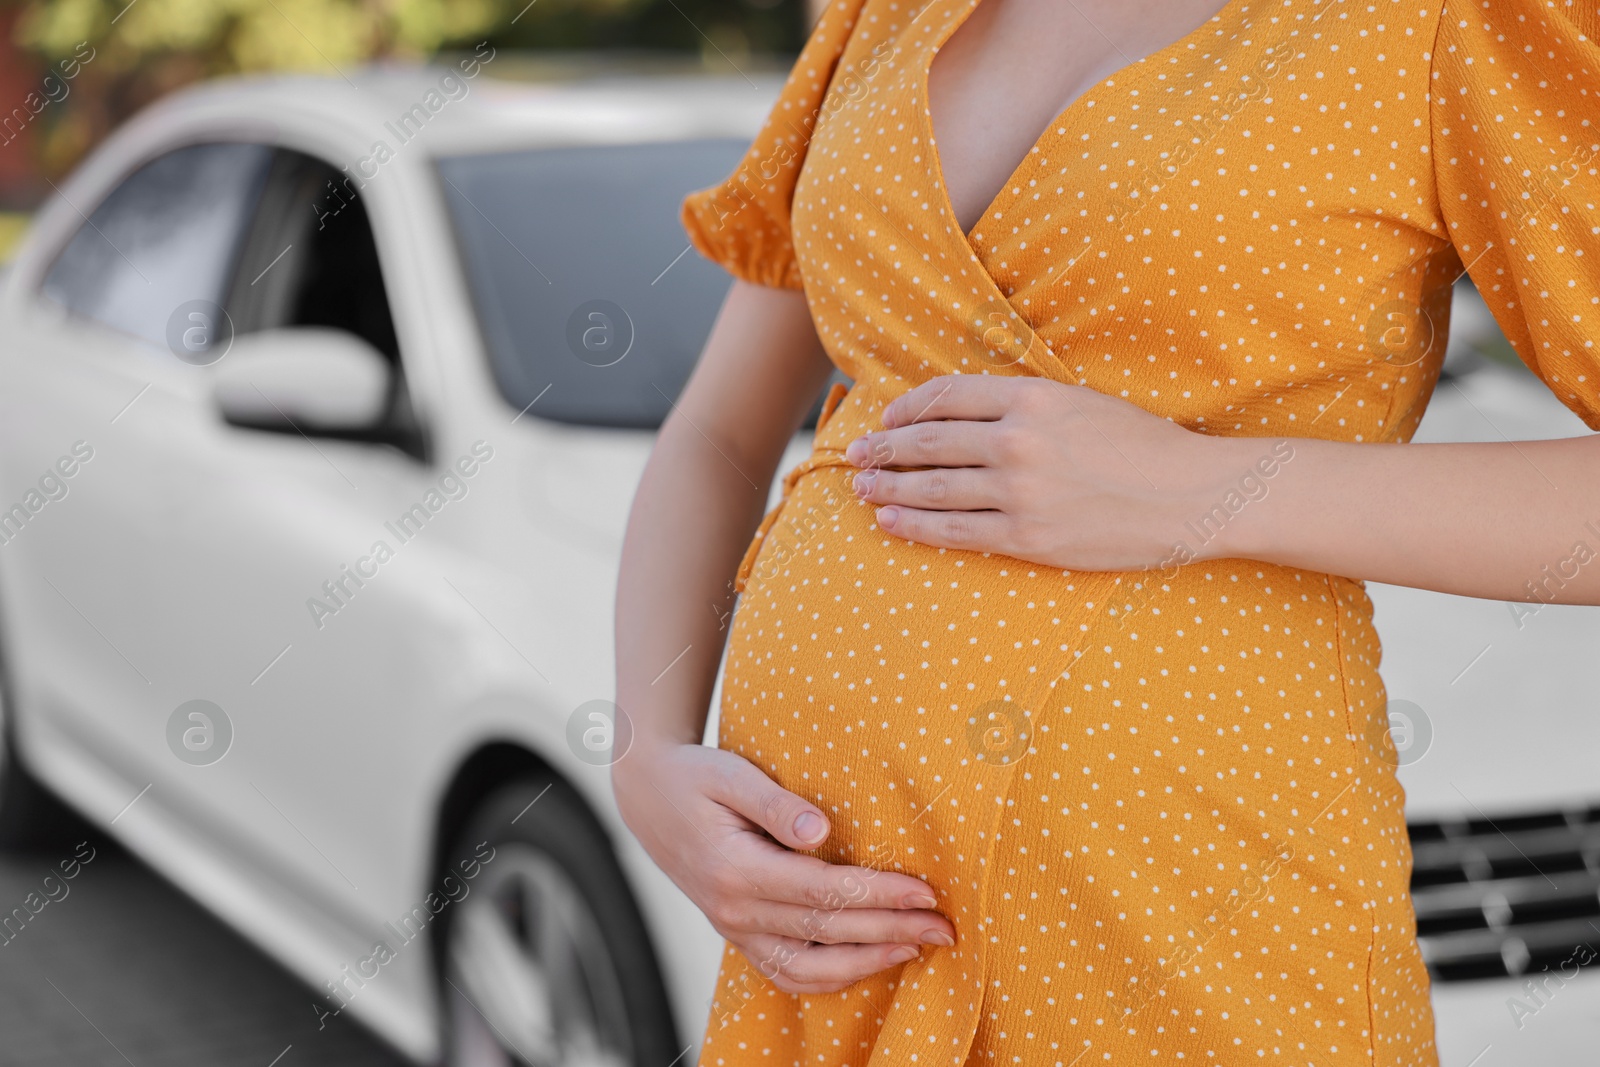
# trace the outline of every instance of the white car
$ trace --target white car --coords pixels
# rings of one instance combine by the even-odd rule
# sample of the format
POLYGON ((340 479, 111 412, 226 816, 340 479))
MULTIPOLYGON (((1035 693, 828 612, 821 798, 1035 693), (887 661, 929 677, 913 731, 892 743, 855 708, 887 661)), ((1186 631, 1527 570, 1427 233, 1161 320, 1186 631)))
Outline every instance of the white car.
MULTIPOLYGON (((566 87, 516 88, 474 79, 493 54, 459 70, 226 83, 177 95, 137 118, 94 154, 40 214, 0 291, 0 618, 4 652, 0 833, 26 837, 46 802, 41 783, 307 980, 321 1012, 348 1011, 419 1063, 624 1065, 687 1063, 704 1024, 721 941, 632 841, 609 802, 613 585, 626 513, 653 436, 697 355, 729 279, 689 250, 676 218, 681 195, 731 171, 777 95, 777 79, 613 80, 566 87)), ((1447 1066, 1589 1063, 1600 1012, 1600 980, 1561 973, 1600 908, 1596 682, 1589 669, 1600 618, 1583 608, 1511 606, 1373 585, 1399 753, 1417 835, 1418 901, 1447 1066), (1536 1000, 1511 973, 1555 969, 1536 1000)), ((1472 358, 1483 315, 1463 294, 1452 368, 1423 426, 1422 439, 1558 436, 1585 431, 1532 377, 1472 358)), ((26 935, 27 914, 0 920, 0 939, 26 935)))
MULTIPOLYGON (((624 520, 658 426, 690 371, 731 279, 690 251, 676 214, 682 196, 727 174, 743 155, 779 88, 775 79, 610 79, 573 87, 513 87, 478 76, 493 54, 456 69, 230 83, 179 94, 136 118, 93 154, 38 215, 0 294, 0 576, 5 694, 0 827, 28 831, 31 775, 306 980, 309 1003, 357 1017, 417 1062, 667 1066, 696 1041, 705 1022, 722 942, 630 837, 609 800, 613 595, 624 520)), ((0 939, 27 935, 27 911, 0 922, 0 939)))

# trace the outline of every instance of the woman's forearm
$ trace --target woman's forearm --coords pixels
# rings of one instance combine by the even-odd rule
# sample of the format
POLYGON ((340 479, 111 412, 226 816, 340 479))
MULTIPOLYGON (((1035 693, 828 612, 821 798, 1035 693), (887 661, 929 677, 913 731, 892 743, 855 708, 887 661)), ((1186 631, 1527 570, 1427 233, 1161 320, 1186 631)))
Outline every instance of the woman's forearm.
POLYGON ((724 465, 725 460, 682 419, 676 416, 664 427, 641 485, 631 514, 619 576, 616 629, 618 702, 638 735, 695 744, 701 740, 714 679, 733 606, 730 582, 743 548, 758 523, 770 478, 751 470, 752 485, 724 465))
POLYGON ((801 293, 736 282, 708 339, 700 364, 664 425, 643 476, 630 515, 620 568, 616 618, 617 700, 639 738, 699 743, 734 603, 732 582, 739 560, 760 519, 776 464, 830 370, 801 293))
POLYGON ((877 509, 878 526, 893 536, 939 547, 995 552, 1067 570, 1165 571, 1218 558, 1254 559, 1304 569, 1482 598, 1600 605, 1600 435, 1530 442, 1427 444, 1340 443, 1303 438, 1225 437, 1196 434, 1123 400, 1087 388, 1019 376, 953 375, 932 379, 891 402, 882 413, 883 429, 852 442, 846 456, 860 468, 855 489, 877 509))
POLYGON ((1195 497, 1178 536, 1193 543, 1206 536, 1200 558, 1242 557, 1383 582, 1489 599, 1600 604, 1600 436, 1528 442, 1424 444, 1357 444, 1288 438, 1293 457, 1262 468, 1261 458, 1271 454, 1273 439, 1211 439, 1218 447, 1216 501, 1195 497))

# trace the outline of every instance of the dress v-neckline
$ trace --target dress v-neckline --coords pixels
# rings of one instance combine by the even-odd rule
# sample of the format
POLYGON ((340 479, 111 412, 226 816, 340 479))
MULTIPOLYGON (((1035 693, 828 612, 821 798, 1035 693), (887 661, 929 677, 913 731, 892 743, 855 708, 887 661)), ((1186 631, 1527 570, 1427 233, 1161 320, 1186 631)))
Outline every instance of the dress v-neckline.
MULTIPOLYGON (((1070 120, 1090 94, 1140 66, 1188 49, 1199 36, 1237 7, 1247 7, 1251 0, 1225 0, 1221 7, 1196 28, 1142 58, 1128 63, 1086 88, 1057 113, 1033 141, 1017 165, 1006 177, 964 238, 974 255, 979 255, 973 239, 979 228, 987 222, 1008 191, 1032 162, 1040 146, 1055 129, 1070 120)), ((947 188, 933 125, 929 88, 932 64, 938 52, 984 0, 960 0, 965 6, 948 19, 919 64, 917 88, 922 102, 923 130, 928 140, 932 174, 941 205, 950 220, 958 225, 957 214, 947 188)))

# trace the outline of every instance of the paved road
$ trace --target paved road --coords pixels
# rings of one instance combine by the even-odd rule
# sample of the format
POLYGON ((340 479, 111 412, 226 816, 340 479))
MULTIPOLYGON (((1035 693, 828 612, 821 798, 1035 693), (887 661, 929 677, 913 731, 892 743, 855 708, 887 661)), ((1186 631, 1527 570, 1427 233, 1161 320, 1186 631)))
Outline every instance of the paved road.
MULTIPOLYGON (((353 1023, 332 1017, 319 1033, 310 990, 110 842, 95 837, 96 855, 69 883, 51 882, 50 892, 60 898, 43 906, 14 939, 0 945, 0 1067, 270 1067, 401 1067, 405 1062, 353 1023)), ((30 893, 40 893, 42 880, 70 850, 62 854, 0 854, 0 915, 22 905, 30 893)))

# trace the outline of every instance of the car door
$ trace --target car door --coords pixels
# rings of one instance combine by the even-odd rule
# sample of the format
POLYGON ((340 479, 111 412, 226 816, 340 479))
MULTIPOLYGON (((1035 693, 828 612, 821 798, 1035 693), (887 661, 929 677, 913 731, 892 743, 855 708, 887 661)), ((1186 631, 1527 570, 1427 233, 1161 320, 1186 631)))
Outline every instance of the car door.
POLYGON ((146 720, 179 682, 162 670, 163 580, 179 569, 166 533, 189 478, 186 462, 174 463, 202 433, 200 370, 192 364, 218 335, 215 319, 271 160, 271 149, 249 144, 187 145, 157 156, 126 175, 97 205, 73 205, 83 222, 57 254, 7 353, 3 427, 5 438, 4 590, 11 616, 12 667, 24 706, 42 711, 39 726, 66 738, 123 781, 112 790, 148 784, 159 765, 146 720), (168 343, 168 322, 177 324, 178 349, 192 361, 180 360, 168 343))
MULTIPOLYGON (((123 776, 129 798, 151 787, 125 816, 123 829, 138 834, 143 819, 193 837, 280 900, 315 908, 330 929, 368 934, 382 898, 371 896, 389 841, 392 800, 353 768, 393 763, 428 684, 417 648, 427 637, 406 626, 416 600, 405 578, 376 570, 374 545, 402 546, 388 527, 436 488, 423 429, 415 418, 370 220, 348 189, 336 214, 327 207, 332 167, 300 153, 257 146, 213 145, 179 150, 132 176, 85 223, 114 241, 121 212, 165 195, 182 203, 237 190, 229 226, 206 225, 203 234, 226 249, 207 258, 185 252, 186 288, 140 305, 138 334, 73 307, 46 359, 59 365, 35 383, 67 426, 101 421, 105 441, 83 472, 105 476, 79 508, 61 508, 73 535, 29 561, 51 582, 30 591, 35 604, 59 596, 55 661, 66 675, 87 664, 96 680, 71 693, 78 741, 123 776), (304 327, 349 331, 379 351, 393 366, 395 386, 384 422, 367 434, 325 436, 301 427, 243 428, 222 421, 209 387, 234 338, 304 327), (236 172, 193 174, 209 153, 236 161, 236 172), (98 341, 93 355, 76 351, 88 332, 98 341), (152 167, 163 171, 159 184, 140 179, 152 167), (90 376, 110 378, 88 395, 90 376)), ((65 291, 66 267, 46 278, 45 299, 65 291)))
POLYGON ((250 858, 272 872, 293 871, 300 883, 287 887, 326 910, 346 930, 360 930, 366 951, 380 931, 371 916, 401 911, 392 899, 410 889, 385 883, 397 842, 396 795, 406 791, 422 710, 434 707, 444 643, 435 629, 460 622, 448 584, 417 580, 448 547, 442 529, 460 518, 453 494, 466 491, 464 480, 439 470, 411 397, 404 337, 398 332, 369 208, 325 161, 282 149, 274 159, 227 303, 240 338, 302 328, 339 329, 362 339, 389 360, 395 379, 384 422, 352 438, 290 425, 271 431, 224 425, 212 414, 213 443, 183 501, 188 516, 173 532, 185 545, 185 576, 167 641, 175 668, 194 681, 187 699, 209 698, 231 718, 235 744, 212 780, 186 779, 196 805, 225 813, 227 835, 250 844, 250 858), (432 504, 443 496, 456 511, 433 517, 432 504))

